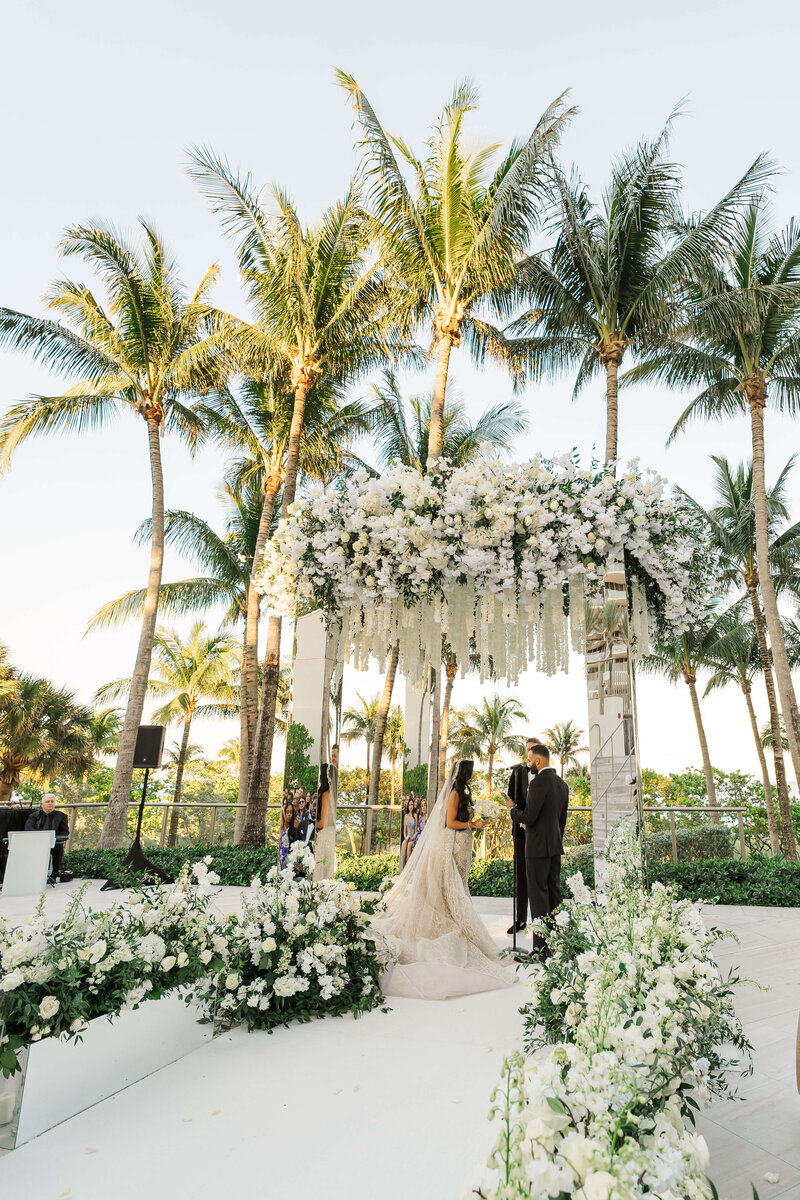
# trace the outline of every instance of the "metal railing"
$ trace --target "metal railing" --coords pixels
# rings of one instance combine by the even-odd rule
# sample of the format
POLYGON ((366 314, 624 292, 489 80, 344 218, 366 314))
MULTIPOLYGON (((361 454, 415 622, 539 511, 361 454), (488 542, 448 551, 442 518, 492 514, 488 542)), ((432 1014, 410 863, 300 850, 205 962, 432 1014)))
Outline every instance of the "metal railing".
MULTIPOLYGON (((683 815, 701 815, 706 818, 705 825, 715 814, 736 816, 741 860, 745 861, 747 857, 744 816, 748 810, 741 807, 722 807, 714 809, 698 806, 654 806, 644 805, 644 816, 653 815, 668 816, 672 862, 678 862, 678 831, 676 817, 683 815)), ((154 802, 145 806, 146 810, 160 810, 162 814, 158 842, 160 846, 166 845, 171 815, 197 814, 201 811, 210 811, 210 820, 208 829, 203 837, 203 844, 213 845, 217 831, 220 809, 235 817, 236 810, 247 807, 236 803, 212 802, 188 802, 175 804, 171 802, 154 802)), ((356 805, 338 804, 337 815, 352 812, 364 816, 367 811, 386 812, 389 816, 386 852, 393 853, 393 815, 402 813, 401 805, 356 805)), ((69 813, 69 836, 66 847, 68 853, 74 840, 79 812, 85 810, 99 815, 107 810, 107 803, 91 802, 62 803, 58 808, 69 813)), ((592 805, 570 805, 569 814, 592 813, 592 805)), ((281 804, 267 804, 267 813, 280 813, 281 804)), ((138 804, 131 802, 128 806, 129 815, 138 811, 138 804)))

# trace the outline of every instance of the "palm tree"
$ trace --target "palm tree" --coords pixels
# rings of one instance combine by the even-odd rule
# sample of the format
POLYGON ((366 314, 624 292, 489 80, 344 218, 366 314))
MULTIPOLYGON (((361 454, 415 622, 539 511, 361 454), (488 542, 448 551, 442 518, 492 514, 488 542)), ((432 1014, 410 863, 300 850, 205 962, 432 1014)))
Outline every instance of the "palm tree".
POLYGON ((450 741, 459 757, 487 759, 487 794, 491 795, 492 789, 494 761, 498 753, 508 752, 518 755, 524 754, 525 739, 511 731, 515 722, 529 719, 526 709, 513 697, 504 698, 497 693, 481 699, 480 704, 452 714, 452 727, 450 741))
POLYGON ((17 678, 17 690, 0 699, 0 806, 8 803, 24 771, 44 782, 58 773, 80 779, 90 767, 94 752, 92 740, 92 714, 88 707, 78 704, 71 692, 56 687, 47 680, 21 673, 17 678))
MULTIPOLYGON (((706 510, 690 497, 686 497, 710 532, 711 540, 720 555, 721 585, 731 589, 745 588, 750 603, 770 713, 770 724, 776 733, 771 742, 782 822, 792 824, 782 741, 778 735, 780 715, 760 593, 757 555, 752 463, 741 463, 734 469, 724 456, 711 456, 715 466, 716 505, 706 510)), ((786 591, 796 592, 800 578, 800 522, 783 529, 789 518, 787 497, 788 477, 795 459, 790 459, 766 494, 768 519, 770 571, 777 594, 786 591)))
POLYGON ((10 663, 8 657, 8 649, 4 644, 0 643, 0 702, 12 696, 16 695, 19 686, 14 669, 10 663))
POLYGON ((525 355, 534 378, 561 376, 564 371, 577 368, 573 396, 601 369, 605 374, 606 394, 605 463, 614 465, 618 454, 618 371, 627 351, 640 355, 670 328, 676 290, 718 246, 720 238, 729 233, 738 207, 764 186, 766 167, 761 158, 706 216, 684 225, 679 234, 681 177, 678 169, 667 157, 674 112, 655 140, 642 142, 616 160, 600 204, 594 203, 580 178, 554 170, 555 191, 552 223, 557 235, 553 247, 544 254, 531 256, 520 266, 520 284, 533 307, 509 327, 514 336, 526 335, 525 355))
MULTIPOLYGON (((738 604, 731 611, 731 620, 728 628, 724 628, 718 641, 709 647, 707 663, 712 672, 704 693, 704 697, 714 690, 734 684, 739 687, 744 697, 754 738, 762 776, 765 798, 765 806, 771 849, 774 855, 780 850, 780 835, 764 748, 768 744, 760 734, 752 701, 752 681, 762 670, 758 639, 752 623, 748 625, 741 623, 738 604)), ((783 765, 782 753, 777 761, 783 765)), ((771 735, 771 724, 768 728, 771 735)))
MULTIPOLYGON (((385 469, 395 462, 409 466, 424 474, 429 455, 428 449, 433 401, 433 396, 412 396, 407 404, 401 395, 395 373, 387 369, 384 373, 383 385, 373 385, 375 405, 370 414, 370 422, 380 465, 385 469)), ((506 452, 514 445, 514 439, 526 431, 529 424, 525 410, 519 402, 512 400, 488 407, 474 424, 469 420, 464 402, 449 383, 446 393, 442 421, 442 456, 453 466, 462 466, 472 461, 489 447, 494 454, 506 452)))
POLYGON ((687 288, 688 319, 665 347, 628 373, 634 378, 659 379, 674 387, 701 388, 677 422, 670 441, 695 417, 722 419, 744 411, 750 415, 753 478, 752 487, 758 576, 777 683, 795 775, 800 787, 800 718, 770 565, 770 524, 765 472, 764 414, 768 399, 776 409, 796 413, 800 398, 800 225, 792 222, 779 234, 771 234, 766 204, 752 203, 726 241, 727 261, 721 266, 697 271, 693 285, 687 288))
POLYGON ((385 745, 390 757, 390 803, 394 806, 396 785, 396 762, 399 753, 402 762, 405 756, 406 748, 404 738, 404 718, 402 710, 397 706, 393 706, 390 710, 386 727, 385 745))
POLYGON ((0 343, 31 352, 33 357, 59 372, 79 376, 79 381, 58 396, 37 396, 11 407, 0 421, 0 469, 7 466, 14 449, 31 435, 48 431, 85 431, 128 409, 145 422, 152 484, 152 538, 147 589, 138 648, 126 710, 112 790, 100 842, 101 847, 119 846, 125 837, 136 737, 143 710, 155 633, 164 549, 164 491, 160 436, 165 430, 181 434, 193 447, 202 429, 188 402, 218 381, 220 370, 220 344, 211 330, 217 317, 207 298, 218 273, 213 265, 190 296, 186 294, 174 262, 152 225, 143 220, 144 250, 105 225, 68 228, 59 248, 66 257, 78 257, 101 278, 106 299, 96 296, 87 285, 66 279, 55 283, 48 294, 48 306, 64 321, 39 318, 0 308, 0 343))
MULTIPOLYGON (((259 705, 258 645, 260 596, 257 589, 267 542, 273 531, 280 490, 283 485, 295 399, 284 372, 278 383, 244 378, 236 389, 220 389, 198 410, 211 434, 228 450, 232 449, 244 455, 234 466, 230 477, 236 489, 257 483, 262 497, 255 541, 248 565, 250 573, 247 590, 242 676, 242 746, 239 804, 246 804, 249 785, 250 748, 254 745, 259 705)), ((342 403, 340 388, 329 379, 321 379, 306 396, 300 440, 298 470, 300 478, 315 479, 326 483, 354 462, 349 448, 357 436, 368 431, 367 411, 359 401, 342 403)))
MULTIPOLYGON (((403 399, 394 372, 386 370, 382 386, 374 386, 375 407, 371 411, 370 424, 376 438, 379 461, 382 467, 398 462, 424 474, 429 455, 428 446, 430 434, 433 398, 412 397, 407 406, 403 399)), ((443 414, 441 455, 452 465, 463 466, 486 452, 487 444, 495 454, 511 450, 514 438, 526 430, 528 423, 523 407, 513 400, 486 409, 474 424, 468 419, 464 403, 447 387, 443 414)), ((429 762, 429 771, 432 775, 438 761, 440 777, 443 773, 447 744, 447 718, 458 662, 443 641, 442 663, 447 679, 438 736, 434 743, 439 755, 429 762)), ((377 804, 380 767, 384 740, 376 735, 372 756, 373 770, 370 782, 370 804, 377 804)), ((394 677, 399 653, 399 642, 391 648, 388 675, 394 677)), ((387 715, 391 699, 390 690, 383 696, 387 715)))
POLYGON ((358 740, 364 740, 366 744, 366 769, 369 777, 371 769, 371 752, 375 734, 380 699, 377 694, 368 699, 356 692, 357 704, 351 706, 343 713, 342 720, 341 739, 347 743, 351 743, 358 740))
POLYGON ((351 97, 363 135, 364 168, 381 246, 390 258, 394 274, 403 291, 408 319, 430 329, 436 365, 428 447, 429 458, 435 461, 443 455, 445 396, 451 351, 465 340, 474 359, 481 364, 488 357, 514 369, 513 350, 500 330, 479 315, 487 306, 500 316, 506 315, 516 296, 516 263, 526 250, 538 219, 550 171, 549 158, 574 110, 566 108, 561 95, 547 109, 526 141, 515 141, 490 173, 499 145, 467 151, 463 131, 464 117, 477 106, 477 90, 468 80, 458 84, 427 140, 425 157, 418 159, 404 141, 385 132, 366 96, 352 77, 338 70, 337 79, 351 97), (414 194, 405 173, 413 180, 414 194))
MULTIPOLYGON (((189 745, 190 730, 194 716, 225 716, 237 711, 238 688, 233 681, 241 664, 241 650, 236 640, 226 632, 210 633, 202 621, 196 621, 184 640, 176 631, 161 627, 155 633, 153 655, 156 671, 149 681, 148 692, 165 702, 152 716, 156 723, 166 725, 177 719, 183 723, 182 738, 176 768, 176 778, 168 840, 170 846, 175 845, 184 771, 189 745)), ((123 694, 131 681, 123 679, 108 684, 98 690, 97 699, 103 700, 123 694)))
POLYGON ((218 756, 218 761, 229 767, 238 774, 240 766, 241 754, 241 744, 239 739, 232 738, 225 741, 220 748, 218 756))
MULTIPOLYGON (((264 506, 262 491, 258 477, 230 481, 220 493, 225 512, 224 532, 220 533, 195 513, 184 510, 168 510, 165 515, 165 542, 197 565, 202 574, 160 585, 160 609, 163 614, 177 617, 206 612, 211 606, 224 605, 221 628, 243 623, 245 643, 252 634, 248 621, 252 601, 250 591, 252 569, 264 506)), ((91 619, 87 631, 115 626, 132 617, 141 615, 146 601, 146 589, 137 589, 105 604, 91 619)), ((151 523, 148 519, 136 530, 135 541, 141 544, 151 540, 151 523)), ((240 805, 246 802, 247 776, 246 762, 240 772, 240 805)), ((246 715, 243 702, 239 709, 243 738, 246 715)), ((256 594, 255 638, 258 634, 257 621, 258 598, 256 594)), ((257 708, 257 691, 251 703, 257 708)))
MULTIPOLYGON (((285 457, 281 516, 287 516, 295 498, 306 402, 313 385, 346 385, 366 371, 395 357, 404 346, 392 310, 383 261, 371 252, 370 231, 355 190, 352 186, 343 200, 326 211, 317 225, 304 229, 287 194, 277 187, 270 189, 275 213, 266 213, 248 175, 239 180, 225 162, 205 150, 192 155, 190 170, 236 242, 239 267, 256 320, 228 330, 238 362, 252 378, 280 378, 288 374, 293 406, 285 457)), ((282 618, 270 615, 262 689, 251 760, 248 802, 243 841, 263 846, 274 733, 282 618)))
POLYGON ((696 622, 690 630, 681 634, 675 634, 671 640, 657 643, 650 654, 639 659, 639 668, 647 673, 664 675, 670 683, 677 683, 681 678, 686 684, 690 693, 702 758, 711 818, 716 823, 719 819, 713 773, 696 685, 698 670, 713 663, 712 655, 713 649, 725 628, 725 614, 719 615, 709 610, 704 619, 696 622))
MULTIPOLYGON (((763 748, 771 748, 774 744, 772 728, 770 722, 763 726, 759 733, 760 743, 763 748)), ((780 722, 780 741, 784 750, 788 750, 788 742, 785 735, 785 726, 782 716, 780 722)))
POLYGON ((574 766, 580 766, 576 755, 588 752, 588 747, 580 745, 583 735, 583 731, 577 727, 572 720, 556 724, 551 728, 544 730, 544 736, 547 740, 548 748, 559 758, 561 779, 565 773, 565 767, 574 766))

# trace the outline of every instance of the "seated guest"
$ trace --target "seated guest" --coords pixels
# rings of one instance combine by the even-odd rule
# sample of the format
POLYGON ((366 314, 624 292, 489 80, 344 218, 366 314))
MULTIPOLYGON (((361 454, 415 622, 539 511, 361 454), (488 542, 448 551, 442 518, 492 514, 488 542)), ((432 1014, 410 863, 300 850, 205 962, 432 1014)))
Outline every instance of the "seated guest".
POLYGON ((54 830, 56 834, 56 841, 51 854, 51 870, 47 882, 53 887, 57 882, 70 880, 73 876, 68 872, 61 873, 61 863, 66 842, 69 836, 69 825, 67 815, 55 808, 56 796, 50 792, 42 796, 40 807, 29 815, 25 827, 25 831, 37 831, 54 830))

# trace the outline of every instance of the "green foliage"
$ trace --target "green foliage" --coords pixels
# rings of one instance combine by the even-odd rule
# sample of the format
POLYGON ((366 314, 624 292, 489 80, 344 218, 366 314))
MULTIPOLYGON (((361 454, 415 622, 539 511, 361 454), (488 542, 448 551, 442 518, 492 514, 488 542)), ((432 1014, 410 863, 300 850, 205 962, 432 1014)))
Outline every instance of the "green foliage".
POLYGON ((427 795, 428 773, 428 764, 421 763, 413 768, 405 770, 403 778, 403 791, 419 797, 424 797, 427 795))
POLYGON ((315 790, 318 784, 318 768, 311 764, 307 748, 313 744, 313 740, 303 723, 292 723, 287 730, 286 747, 286 755, 284 773, 285 787, 300 787, 304 790, 315 790))
POLYGON ((752 857, 745 862, 722 859, 675 863, 668 862, 653 864, 648 869, 649 881, 675 885, 680 897, 695 900, 706 900, 725 905, 747 905, 777 907, 800 907, 800 864, 775 858, 752 857))
MULTIPOLYGON (((259 847, 241 846, 213 846, 200 844, 192 846, 158 847, 148 848, 147 856, 154 865, 159 867, 173 878, 177 878, 184 864, 196 862, 209 854, 213 859, 212 869, 220 876, 222 886, 247 886, 257 874, 263 877, 276 862, 277 854, 274 846, 259 847)), ((116 876, 126 851, 119 849, 109 850, 72 850, 64 859, 64 868, 79 878, 104 879, 116 876)))
MULTIPOLYGON (((722 825, 707 825, 688 829, 676 830, 677 853, 679 861, 714 859, 729 859, 734 857, 734 831, 722 825)), ((671 834, 665 830, 647 836, 645 842, 645 854, 648 862, 666 861, 671 858, 672 845, 671 834)))

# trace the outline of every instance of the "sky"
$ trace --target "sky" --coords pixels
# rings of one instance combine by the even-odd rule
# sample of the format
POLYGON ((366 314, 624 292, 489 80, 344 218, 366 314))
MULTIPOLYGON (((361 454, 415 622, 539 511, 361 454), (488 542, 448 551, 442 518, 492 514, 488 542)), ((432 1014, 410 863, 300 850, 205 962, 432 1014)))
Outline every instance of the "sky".
MULTIPOLYGON (((647 3, 621 10, 615 27, 607 9, 583 1, 553 5, 513 0, 494 10, 469 0, 455 8, 409 0, 402 6, 310 0, 301 8, 271 3, 143 0, 135 7, 77 0, 68 5, 43 0, 13 7, 4 16, 5 61, 0 83, 3 104, 5 185, 0 194, 0 305, 43 315, 46 286, 65 272, 56 248, 65 225, 99 217, 126 228, 142 213, 155 220, 193 286, 214 261, 223 269, 215 301, 235 314, 246 312, 230 247, 185 168, 189 149, 207 145, 262 183, 281 182, 309 222, 344 192, 357 161, 351 111, 332 77, 337 66, 354 76, 387 127, 418 147, 457 79, 471 77, 480 89, 480 106, 467 127, 475 142, 508 142, 531 131, 545 106, 566 89, 580 110, 563 140, 562 160, 576 165, 595 194, 602 188, 612 156, 642 137, 656 134, 677 102, 687 101, 673 135, 672 154, 684 168, 687 206, 694 211, 712 205, 765 149, 782 165, 774 190, 775 221, 782 225, 797 211, 796 16, 791 5, 763 0, 756 24, 769 43, 768 86, 753 86, 753 8, 739 0, 647 3)), ((147 555, 131 538, 150 505, 144 422, 126 416, 95 433, 34 439, 20 449, 0 484, 0 532, 5 570, 0 596, 0 636, 19 669, 48 676, 86 701, 104 681, 131 673, 138 635, 134 626, 83 637, 88 620, 103 602, 145 582, 147 555)), ((744 417, 723 426, 697 424, 667 450, 665 440, 686 396, 638 386, 620 401, 620 456, 658 469, 704 503, 713 499, 708 454, 725 454, 737 461, 749 454, 749 427, 744 417)), ((516 459, 578 448, 587 459, 604 441, 603 383, 595 383, 573 404, 567 378, 525 393, 532 428, 513 449, 516 459)), ((699 751, 687 690, 647 677, 638 686, 642 763, 668 772, 698 763, 699 751)), ((219 521, 217 493, 224 463, 218 451, 204 449, 193 461, 181 446, 164 439, 167 504, 219 521)), ((758 770, 742 696, 718 693, 703 704, 712 759, 724 769, 758 770)), ((580 661, 569 675, 546 679, 529 671, 515 691, 528 707, 535 730, 570 717, 586 728, 586 700, 580 661)), ((20 355, 0 349, 0 407, 59 388, 60 381, 20 355)), ((507 378, 496 369, 475 371, 460 350, 451 357, 451 374, 473 414, 511 394, 507 378)), ((773 413, 767 416, 767 476, 774 477, 797 446, 797 425, 773 413)), ((197 723, 197 740, 212 754, 236 727, 197 723)), ((471 680, 456 686, 455 706, 476 701, 481 689, 471 680)), ((371 671, 366 679, 347 675, 347 690, 375 691, 380 677, 371 671)), ((168 552, 164 580, 189 575, 186 565, 168 552)), ((791 479, 793 515, 798 518, 797 479, 791 479)), ((766 720, 766 700, 757 692, 758 718, 766 720)))

